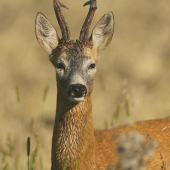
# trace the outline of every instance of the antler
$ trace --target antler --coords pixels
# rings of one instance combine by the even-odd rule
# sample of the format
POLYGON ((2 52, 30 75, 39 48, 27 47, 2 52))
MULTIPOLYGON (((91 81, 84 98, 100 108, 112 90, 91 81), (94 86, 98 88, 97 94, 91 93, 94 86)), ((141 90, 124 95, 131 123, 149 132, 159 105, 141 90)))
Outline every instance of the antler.
POLYGON ((90 8, 87 16, 81 30, 79 40, 84 41, 88 41, 88 35, 90 26, 94 15, 95 11, 97 8, 97 4, 96 0, 91 0, 87 2, 82 6, 90 5, 90 8))
POLYGON ((54 0, 53 3, 56 16, 62 33, 62 38, 64 42, 66 42, 70 41, 70 33, 69 28, 67 24, 61 11, 61 10, 60 6, 61 7, 68 9, 69 9, 69 8, 58 0, 54 0))

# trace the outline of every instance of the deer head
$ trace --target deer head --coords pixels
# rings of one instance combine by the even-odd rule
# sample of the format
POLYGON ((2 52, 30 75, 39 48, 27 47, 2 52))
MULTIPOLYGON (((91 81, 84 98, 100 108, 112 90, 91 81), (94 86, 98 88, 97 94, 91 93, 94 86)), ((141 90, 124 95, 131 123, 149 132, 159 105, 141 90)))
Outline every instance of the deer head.
POLYGON ((57 0, 53 0, 54 8, 56 15, 62 34, 62 38, 60 39, 55 29, 45 16, 41 13, 38 13, 36 19, 36 36, 39 43, 45 50, 49 54, 49 58, 56 70, 56 76, 58 89, 64 96, 64 97, 73 102, 78 102, 82 101, 92 92, 93 86, 93 81, 96 71, 96 64, 100 57, 100 52, 108 46, 112 38, 114 30, 114 17, 112 12, 109 12, 102 17, 94 28, 90 37, 88 37, 89 28, 96 9, 97 9, 96 0, 91 0, 83 5, 90 5, 89 11, 81 30, 79 40, 74 41, 70 39, 70 34, 69 29, 61 11, 60 7, 69 8, 57 0))

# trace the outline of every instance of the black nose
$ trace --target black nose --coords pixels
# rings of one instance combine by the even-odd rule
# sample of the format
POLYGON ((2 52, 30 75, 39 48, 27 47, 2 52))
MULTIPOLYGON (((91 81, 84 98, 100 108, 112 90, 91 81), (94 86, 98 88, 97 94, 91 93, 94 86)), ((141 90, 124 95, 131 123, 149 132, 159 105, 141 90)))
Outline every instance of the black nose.
POLYGON ((70 94, 74 97, 78 98, 83 97, 86 93, 87 91, 86 86, 85 86, 81 84, 74 84, 76 85, 71 85, 70 88, 70 94))

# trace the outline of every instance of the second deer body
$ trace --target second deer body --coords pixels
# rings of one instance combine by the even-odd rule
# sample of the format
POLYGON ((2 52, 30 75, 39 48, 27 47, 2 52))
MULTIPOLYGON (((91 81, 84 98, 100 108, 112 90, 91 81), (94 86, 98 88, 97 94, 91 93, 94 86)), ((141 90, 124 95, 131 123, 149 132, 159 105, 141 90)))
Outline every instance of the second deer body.
POLYGON ((78 161, 78 170, 106 170, 111 163, 116 164, 119 160, 118 156, 115 150, 118 142, 114 139, 119 137, 120 133, 131 131, 137 131, 146 136, 150 139, 154 139, 158 141, 159 145, 155 155, 147 165, 147 169, 152 170, 162 169, 164 160, 164 167, 167 167, 170 160, 170 128, 164 128, 170 126, 169 118, 139 122, 132 125, 121 126, 110 130, 95 130, 93 126, 92 117, 92 102, 91 95, 93 88, 93 81, 96 71, 96 65, 100 57, 100 52, 108 46, 112 38, 114 30, 114 20, 113 13, 109 12, 103 16, 93 30, 89 39, 88 36, 89 29, 96 7, 96 0, 91 0, 84 5, 90 5, 90 9, 81 31, 79 40, 73 41, 70 37, 70 33, 61 11, 60 7, 68 8, 57 0, 54 0, 54 8, 62 33, 62 37, 60 40, 57 33, 52 25, 43 14, 39 13, 37 14, 36 23, 36 34, 39 44, 46 50, 49 55, 49 58, 56 70, 57 90, 57 105, 54 129, 52 143, 52 165, 51 170, 62 170, 67 156, 69 156, 69 162, 67 168, 69 170, 75 169, 75 162, 78 161))

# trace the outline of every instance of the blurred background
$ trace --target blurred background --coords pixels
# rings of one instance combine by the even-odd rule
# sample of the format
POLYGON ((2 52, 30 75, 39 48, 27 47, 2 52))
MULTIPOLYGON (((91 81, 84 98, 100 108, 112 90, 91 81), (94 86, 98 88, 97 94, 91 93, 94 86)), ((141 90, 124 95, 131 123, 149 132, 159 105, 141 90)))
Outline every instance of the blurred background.
MULTIPOLYGON (((93 96, 93 120, 95 128, 105 128, 147 119, 162 118, 170 115, 170 30, 170 1, 166 0, 162 1, 158 0, 97 0, 98 8, 92 23, 91 30, 102 16, 109 11, 113 11, 115 18, 115 31, 112 42, 106 50, 102 52, 101 58, 97 68, 97 74, 95 78, 93 96)), ((40 162, 43 159, 44 168, 50 169, 51 140, 56 106, 56 90, 55 70, 52 65, 48 60, 47 54, 39 45, 35 37, 35 19, 37 12, 42 12, 52 23, 61 36, 60 30, 54 13, 52 0, 31 0, 27 1, 15 0, 0 0, 0 50, 1 54, 0 61, 0 133, 0 151, 4 153, 10 148, 5 149, 6 141, 14 140, 16 143, 14 155, 6 160, 11 159, 11 163, 18 154, 19 165, 23 170, 26 166, 26 140, 29 135, 31 138, 31 149, 35 149, 36 143, 34 133, 37 132, 39 137, 41 146, 40 153, 41 157, 40 162)), ((84 0, 62 0, 71 10, 62 9, 64 16, 70 28, 72 39, 77 39, 88 11, 88 7, 83 8, 84 0)))

